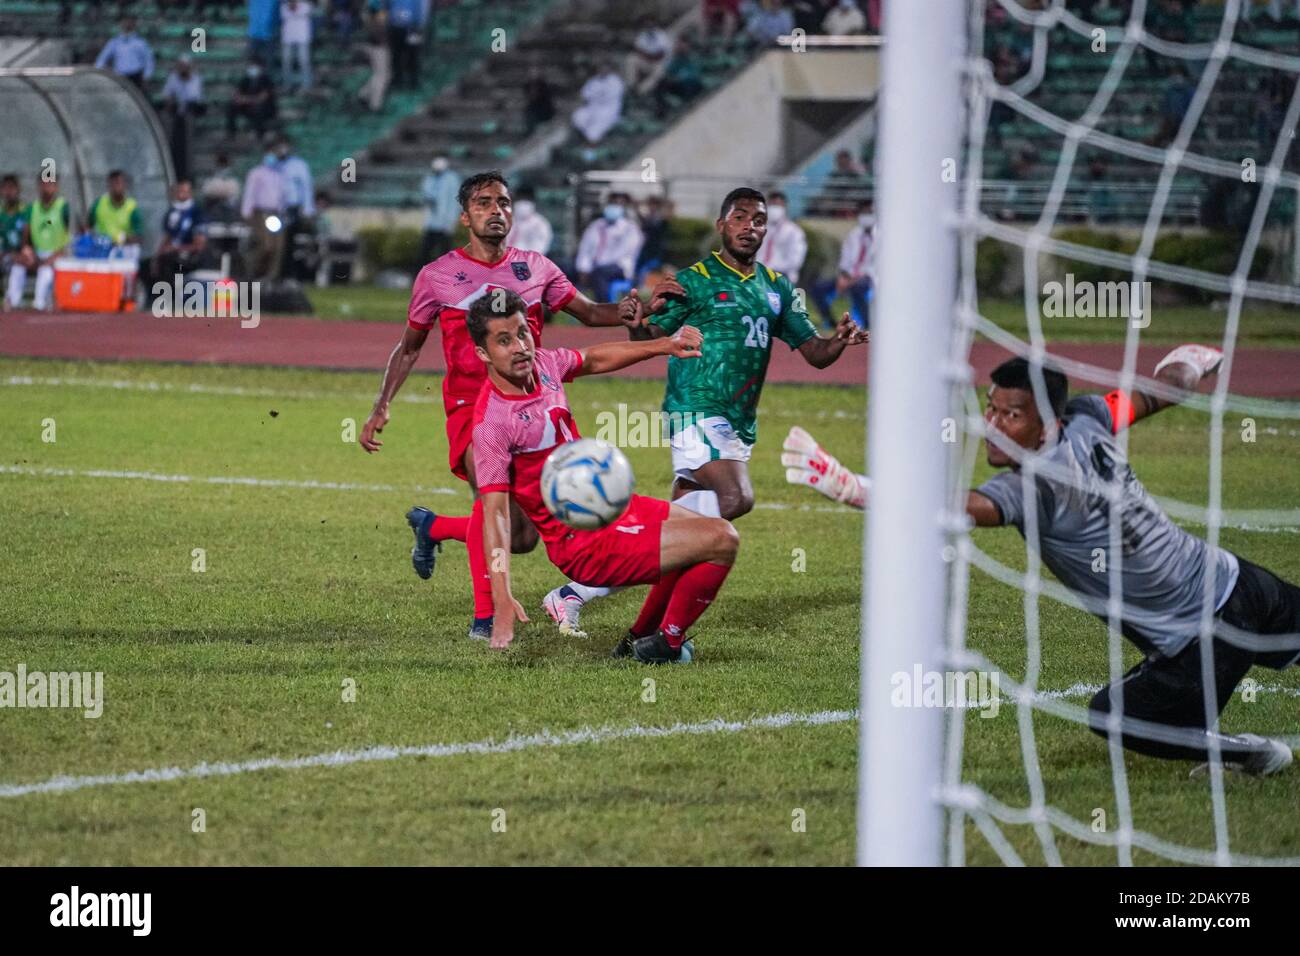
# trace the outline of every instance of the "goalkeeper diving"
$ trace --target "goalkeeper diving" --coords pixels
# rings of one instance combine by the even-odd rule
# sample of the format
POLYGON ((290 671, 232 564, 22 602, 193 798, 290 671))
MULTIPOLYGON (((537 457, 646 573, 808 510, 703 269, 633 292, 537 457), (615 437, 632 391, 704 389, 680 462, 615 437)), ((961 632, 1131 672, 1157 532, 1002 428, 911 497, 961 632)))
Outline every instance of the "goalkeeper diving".
MULTIPOLYGON (((1030 363, 1014 357, 992 371, 985 418, 987 462, 1002 471, 967 494, 966 513, 977 527, 1013 526, 1025 536, 1026 492, 1037 513, 1038 550, 1044 563, 1096 616, 1106 619, 1110 574, 1094 569, 1094 553, 1110 554, 1110 490, 1118 487, 1121 530, 1121 632, 1146 655, 1121 681, 1098 692, 1089 703, 1090 729, 1104 737, 1112 698, 1122 696, 1122 743, 1129 750, 1154 757, 1205 761, 1215 741, 1225 767, 1260 776, 1277 772, 1293 762, 1287 743, 1251 734, 1226 735, 1210 728, 1198 639, 1207 574, 1213 572, 1213 659, 1215 710, 1220 715, 1241 679, 1255 665, 1281 670, 1300 662, 1300 588, 1222 548, 1214 546, 1175 525, 1136 478, 1114 437, 1123 429, 1178 402, 1219 369, 1223 353, 1208 346, 1183 345, 1168 354, 1154 369, 1161 395, 1140 391, 1068 397, 1068 381, 1063 373, 1043 367, 1042 379, 1053 420, 1044 423, 1033 390, 1030 363), (1033 460, 1033 484, 1026 488, 1021 465, 1033 460)), ((810 486, 833 500, 866 509, 872 484, 824 451, 807 432, 795 426, 785 440, 782 460, 789 483, 810 486)))

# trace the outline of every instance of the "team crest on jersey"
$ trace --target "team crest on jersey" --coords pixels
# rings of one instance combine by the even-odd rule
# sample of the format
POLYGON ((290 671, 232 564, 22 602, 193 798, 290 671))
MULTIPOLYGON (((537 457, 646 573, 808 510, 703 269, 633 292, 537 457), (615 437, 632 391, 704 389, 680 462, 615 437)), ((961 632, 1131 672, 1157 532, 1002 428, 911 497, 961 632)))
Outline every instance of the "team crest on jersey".
POLYGON ((540 380, 543 385, 553 391, 558 391, 560 387, 559 383, 558 383, 546 373, 540 373, 540 380))
POLYGON ((528 280, 531 276, 531 271, 527 261, 513 261, 511 264, 512 271, 516 279, 520 281, 528 280))
POLYGON ((767 300, 774 314, 779 315, 781 310, 781 301, 779 293, 774 291, 766 291, 767 300))

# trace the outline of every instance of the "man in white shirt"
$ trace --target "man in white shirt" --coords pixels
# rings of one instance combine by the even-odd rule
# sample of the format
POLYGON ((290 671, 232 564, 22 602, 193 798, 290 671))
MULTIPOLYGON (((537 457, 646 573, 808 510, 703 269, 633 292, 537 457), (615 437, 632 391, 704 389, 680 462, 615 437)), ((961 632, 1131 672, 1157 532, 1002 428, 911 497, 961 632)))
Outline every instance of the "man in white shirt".
POLYGON ((316 213, 314 198, 315 194, 313 178, 306 162, 292 151, 290 139, 282 135, 277 142, 275 151, 279 162, 279 169, 283 178, 284 238, 282 274, 291 278, 299 278, 295 256, 298 234, 312 230, 310 223, 316 213))
POLYGON ((638 94, 646 95, 657 85, 668 63, 674 43, 670 32, 656 25, 653 15, 645 14, 639 20, 639 31, 635 39, 632 50, 625 61, 624 78, 627 87, 634 89, 638 94))
POLYGON ((775 191, 767 194, 767 204, 768 226, 766 235, 757 255, 758 261, 775 271, 784 274, 793 285, 798 285, 799 274, 807 255, 807 240, 805 232, 788 214, 786 194, 775 191))
POLYGON ((450 163, 446 156, 438 155, 431 162, 430 173, 422 179, 421 190, 426 212, 421 241, 421 261, 426 263, 438 258, 450 249, 461 211, 458 194, 462 177, 450 168, 450 163))
POLYGON ((583 136, 589 145, 598 143, 621 118, 622 104, 625 88, 624 82, 611 62, 607 62, 596 75, 586 81, 580 92, 582 103, 572 114, 572 124, 583 136))
POLYGON ((145 82, 152 77, 155 65, 151 46, 135 31, 136 21, 133 16, 124 16, 121 22, 119 34, 108 41, 95 60, 96 68, 109 70, 127 79, 143 90, 145 82))
POLYGON ((874 284, 875 264, 875 230, 874 205, 872 199, 862 199, 857 206, 857 223, 843 240, 836 279, 821 279, 813 285, 813 298, 827 323, 832 323, 831 305, 836 297, 848 294, 855 319, 864 329, 869 325, 868 299, 874 284))
POLYGON ((535 193, 530 187, 523 187, 515 193, 513 225, 505 244, 526 251, 534 251, 544 255, 548 254, 553 238, 553 230, 548 220, 536 210, 535 193))
POLYGON ((854 0, 840 0, 837 4, 829 10, 822 22, 823 31, 828 35, 835 36, 862 34, 866 33, 867 21, 862 10, 854 0))
POLYGON ((190 175, 190 159, 191 117, 203 115, 206 110, 204 99, 202 77, 194 70, 190 56, 184 53, 177 60, 176 66, 167 78, 162 92, 163 102, 161 112, 169 118, 171 151, 177 179, 187 179, 190 175))
POLYGON ((588 225, 581 238, 575 264, 580 286, 592 289, 596 301, 611 301, 610 284, 619 281, 630 281, 633 277, 637 258, 643 242, 643 234, 635 219, 627 213, 632 205, 630 196, 623 193, 610 193, 600 216, 588 225))
POLYGON ((300 89, 305 91, 310 88, 312 79, 310 61, 311 57, 312 19, 314 12, 313 4, 307 0, 286 0, 281 7, 282 81, 286 88, 293 85, 296 64, 300 89))

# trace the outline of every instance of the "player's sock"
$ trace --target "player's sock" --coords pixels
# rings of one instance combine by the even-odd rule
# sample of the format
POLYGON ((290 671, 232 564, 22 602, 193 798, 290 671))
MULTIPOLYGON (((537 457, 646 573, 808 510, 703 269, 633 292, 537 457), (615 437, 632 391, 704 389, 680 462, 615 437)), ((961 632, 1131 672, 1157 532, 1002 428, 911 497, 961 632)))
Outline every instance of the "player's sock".
POLYGON ((428 530, 429 538, 436 540, 454 540, 466 542, 471 516, 458 516, 436 515, 428 530))
POLYGON ((607 596, 622 589, 623 588, 603 587, 591 587, 580 584, 576 582, 571 581, 565 586, 584 603, 596 598, 607 596))
POLYGON ((679 569, 667 573, 652 587, 631 629, 631 635, 635 638, 651 635, 658 630, 673 592, 683 571, 679 569))
POLYGON ((465 540, 473 590, 475 619, 492 617, 494 609, 488 566, 483 547, 483 525, 484 521, 482 500, 480 498, 475 501, 468 523, 465 540))
POLYGON ((688 630, 713 601, 729 573, 732 566, 708 562, 694 565, 681 573, 665 611, 660 629, 672 647, 681 647, 688 630))
POLYGON ((688 509, 704 516, 720 518, 720 506, 716 492, 706 489, 698 489, 675 499, 672 503, 688 509))

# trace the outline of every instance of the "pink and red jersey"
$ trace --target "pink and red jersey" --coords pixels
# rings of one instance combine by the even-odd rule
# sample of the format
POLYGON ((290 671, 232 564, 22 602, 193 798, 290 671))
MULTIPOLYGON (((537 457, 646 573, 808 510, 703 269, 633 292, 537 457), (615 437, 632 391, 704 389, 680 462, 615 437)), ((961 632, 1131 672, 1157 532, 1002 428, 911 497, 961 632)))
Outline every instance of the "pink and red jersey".
POLYGON ((486 378, 486 367, 476 354, 464 320, 473 301, 495 289, 504 288, 519 294, 528 306, 527 319, 535 340, 540 344, 544 307, 559 312, 578 292, 560 269, 543 254, 507 247, 505 256, 494 265, 474 258, 458 248, 429 263, 421 270, 414 283, 408 314, 408 326, 418 330, 429 330, 438 321, 442 326, 442 343, 447 371, 443 387, 445 411, 449 414, 460 407, 473 405, 486 378))
POLYGON ((527 395, 507 395, 489 380, 482 389, 475 408, 473 440, 475 464, 480 494, 498 491, 508 491, 537 528, 549 551, 552 545, 565 538, 572 531, 548 511, 542 500, 540 478, 545 461, 556 446, 580 437, 568 406, 563 384, 573 379, 582 365, 581 353, 571 349, 539 349, 534 360, 535 391, 527 395))

